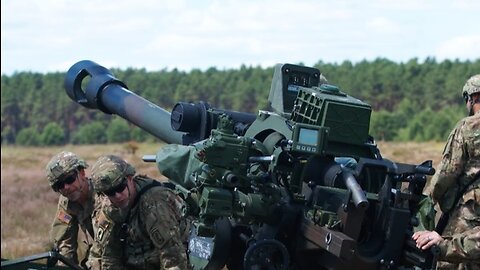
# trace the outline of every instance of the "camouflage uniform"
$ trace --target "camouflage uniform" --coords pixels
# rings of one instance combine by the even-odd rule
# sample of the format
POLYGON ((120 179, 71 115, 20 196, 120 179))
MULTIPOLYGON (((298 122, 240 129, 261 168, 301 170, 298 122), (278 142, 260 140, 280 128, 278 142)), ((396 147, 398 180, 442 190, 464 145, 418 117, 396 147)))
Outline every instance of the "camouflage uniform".
POLYGON ((78 264, 85 265, 88 255, 88 250, 93 242, 93 229, 91 219, 91 214, 93 210, 94 195, 91 191, 86 206, 85 207, 78 203, 69 201, 69 199, 61 195, 59 199, 57 211, 52 227, 51 234, 52 239, 61 254, 78 264), (83 234, 83 242, 78 243, 78 238, 79 228, 83 234), (79 259, 77 256, 77 249, 82 256, 79 259))
MULTIPOLYGON (((127 269, 187 269, 188 262, 185 247, 182 242, 181 232, 184 224, 181 215, 182 200, 172 191, 166 187, 156 186, 147 189, 145 187, 157 181, 141 176, 133 176, 133 182, 138 196, 133 204, 128 206, 123 214, 125 218, 120 237, 124 239, 123 251, 127 269), (143 194, 143 189, 147 190, 143 194)), ((96 192, 102 192, 117 185, 124 177, 135 174, 134 168, 120 158, 112 155, 101 157, 92 168, 92 176, 96 192)), ((104 252, 117 253, 118 245, 111 243, 104 252)))
MULTIPOLYGON (((91 221, 91 215, 93 208, 95 197, 92 184, 88 179, 90 187, 88 198, 85 204, 81 205, 80 203, 71 201, 62 195, 60 195, 56 214, 52 225, 51 234, 51 238, 62 255, 76 263, 85 266, 88 256, 88 252, 93 240, 93 229, 91 221), (81 240, 84 240, 79 242, 79 229, 82 231, 81 240)), ((71 152, 61 152, 52 158, 46 167, 47 179, 52 187, 64 176, 81 167, 86 168, 87 164, 71 152)))
POLYGON ((461 120, 450 134, 444 150, 442 159, 437 171, 432 180, 433 187, 431 195, 434 201, 438 203, 443 212, 453 208, 446 227, 442 235, 445 240, 439 244, 441 251, 438 269, 480 269, 480 179, 473 182, 466 190, 456 205, 452 205, 458 192, 473 179, 480 170, 480 111, 461 120))
POLYGON ((89 260, 87 264, 91 269, 111 269, 118 270, 125 269, 122 260, 122 252, 120 238, 119 239, 121 221, 123 221, 125 214, 119 209, 113 206, 107 196, 97 195, 95 206, 92 215, 92 222, 94 234, 94 245, 91 247, 89 260))
MULTIPOLYGON (((153 269, 187 269, 187 263, 186 250, 183 244, 181 232, 184 231, 185 225, 182 221, 179 209, 182 203, 178 196, 168 188, 162 187, 155 187, 150 189, 142 195, 137 204, 131 209, 128 221, 127 239, 125 249, 127 257, 127 265, 132 268, 153 269)), ((155 180, 148 179, 137 176, 134 179, 136 189, 138 191, 155 180)))

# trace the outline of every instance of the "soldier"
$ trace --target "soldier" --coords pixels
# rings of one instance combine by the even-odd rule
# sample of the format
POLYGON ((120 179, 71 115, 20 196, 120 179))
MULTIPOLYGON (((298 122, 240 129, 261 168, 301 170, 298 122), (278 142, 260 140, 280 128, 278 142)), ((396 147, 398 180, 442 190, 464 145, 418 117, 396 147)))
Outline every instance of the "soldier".
POLYGON ((47 177, 53 190, 60 193, 58 208, 53 224, 51 234, 56 247, 62 255, 85 268, 92 269, 122 269, 120 254, 114 253, 104 253, 104 248, 113 229, 112 217, 118 214, 118 210, 111 206, 110 200, 103 196, 98 196, 94 193, 93 184, 86 174, 87 163, 72 152, 62 151, 52 158, 46 167, 47 177), (78 240, 79 230, 82 232, 78 240))
MULTIPOLYGON (((113 205, 123 210, 124 219, 121 238, 123 243, 121 247, 124 253, 124 259, 127 269, 187 269, 188 262, 185 248, 182 243, 181 233, 184 226, 180 210, 183 202, 175 193, 158 182, 145 176, 135 175, 135 168, 117 156, 107 155, 99 158, 92 168, 92 178, 94 186, 96 192, 106 195, 113 205)), ((112 243, 106 248, 106 252, 119 248, 112 243)))
POLYGON ((87 177, 85 171, 87 167, 87 163, 75 154, 71 152, 62 151, 53 157, 48 163, 46 167, 47 178, 52 189, 56 192, 60 193, 57 210, 52 227, 51 234, 54 243, 60 254, 71 260, 75 263, 85 267, 88 256, 88 251, 93 241, 93 229, 91 220, 91 216, 94 206, 94 196, 92 183, 87 177), (79 228, 83 234, 84 242, 78 240, 79 228))
POLYGON ((412 237, 416 242, 419 248, 426 249, 436 244, 440 247, 441 252, 439 258, 438 269, 480 269, 480 132, 480 74, 472 77, 465 84, 462 94, 469 112, 469 116, 459 121, 454 129, 450 134, 444 150, 442 159, 437 172, 432 179, 433 188, 431 194, 433 201, 438 204, 442 212, 442 217, 437 225, 436 231, 418 231, 412 237), (444 230, 440 227, 445 223, 444 230))
POLYGON ((121 223, 123 220, 123 213, 120 209, 112 205, 108 197, 98 194, 96 195, 95 206, 92 215, 92 223, 94 234, 94 241, 90 251, 90 255, 87 264, 90 269, 99 269, 103 270, 107 269, 112 270, 121 270, 125 269, 122 259, 122 250, 120 249, 121 243, 118 237, 121 223), (116 248, 108 248, 110 247, 118 247, 116 248))

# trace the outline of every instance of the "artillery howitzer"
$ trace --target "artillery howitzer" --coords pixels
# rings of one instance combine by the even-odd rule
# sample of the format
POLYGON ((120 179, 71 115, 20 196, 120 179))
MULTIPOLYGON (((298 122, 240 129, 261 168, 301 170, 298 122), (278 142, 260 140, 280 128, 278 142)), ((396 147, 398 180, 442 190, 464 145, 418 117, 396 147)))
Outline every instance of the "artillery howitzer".
POLYGON ((193 219, 188 248, 189 258, 194 269, 220 269, 226 265, 230 269, 393 269, 417 267, 430 270, 435 263, 436 253, 434 248, 426 251, 417 250, 410 236, 419 221, 416 217, 427 175, 435 173, 430 160, 419 165, 398 163, 383 158, 372 137, 368 135, 371 110, 369 105, 344 93, 337 86, 321 83, 319 69, 286 64, 276 66, 269 97, 272 109, 253 114, 217 109, 204 102, 192 103, 178 102, 170 113, 128 90, 127 86, 113 76, 109 70, 91 61, 81 61, 70 67, 65 79, 65 88, 71 99, 88 108, 97 109, 109 114, 116 114, 170 144, 160 149, 157 154, 144 156, 145 161, 156 162, 159 169, 176 187, 177 192, 188 203, 184 213, 193 219))

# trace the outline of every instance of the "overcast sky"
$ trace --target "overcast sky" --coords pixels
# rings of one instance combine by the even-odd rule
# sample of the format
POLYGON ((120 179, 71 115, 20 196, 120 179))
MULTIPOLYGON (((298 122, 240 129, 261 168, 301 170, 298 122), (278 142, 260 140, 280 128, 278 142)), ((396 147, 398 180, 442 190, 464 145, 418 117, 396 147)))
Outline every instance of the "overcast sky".
POLYGON ((242 65, 267 67, 279 63, 303 63, 311 66, 319 61, 327 63, 340 63, 347 59, 354 62, 382 57, 398 62, 405 62, 415 57, 421 61, 428 57, 435 57, 439 62, 446 59, 475 60, 480 59, 480 1, 474 0, 309 0, 198 0, 114 0, 110 1, 90 0, 2 0, 1 5, 1 74, 11 75, 16 71, 51 72, 57 71, 64 72, 77 61, 88 59, 110 68, 145 68, 149 70, 169 69, 176 68, 187 71, 196 68, 204 70, 210 67, 225 68, 237 68, 242 65))

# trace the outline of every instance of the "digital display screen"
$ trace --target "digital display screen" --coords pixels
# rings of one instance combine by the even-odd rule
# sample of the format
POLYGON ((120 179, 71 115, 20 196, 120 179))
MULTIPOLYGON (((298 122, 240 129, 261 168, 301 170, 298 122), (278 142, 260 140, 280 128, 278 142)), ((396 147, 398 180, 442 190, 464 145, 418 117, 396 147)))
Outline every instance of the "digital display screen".
POLYGON ((307 145, 316 146, 318 141, 318 132, 320 131, 313 129, 301 128, 299 129, 298 142, 300 144, 307 145))

